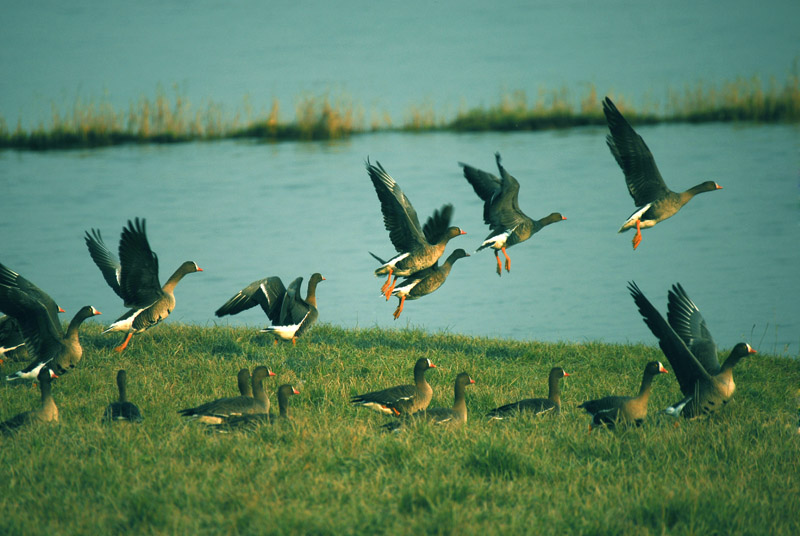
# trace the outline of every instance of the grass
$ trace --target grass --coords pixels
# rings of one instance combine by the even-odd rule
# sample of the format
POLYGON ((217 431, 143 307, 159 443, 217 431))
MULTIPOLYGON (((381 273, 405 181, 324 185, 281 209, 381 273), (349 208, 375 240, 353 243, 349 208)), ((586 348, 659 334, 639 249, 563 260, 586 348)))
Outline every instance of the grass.
MULTIPOLYGON (((5 119, 0 116, 0 148, 27 150, 66 149, 106 146, 130 143, 167 143, 234 138, 246 138, 272 142, 292 140, 310 141, 340 139, 367 132, 386 131, 503 131, 566 128, 590 125, 605 125, 597 89, 591 84, 577 98, 566 88, 550 91, 541 89, 532 103, 524 91, 519 90, 504 94, 496 105, 463 109, 450 118, 438 116, 431 102, 411 107, 402 123, 395 125, 387 113, 375 114, 367 121, 363 110, 346 97, 333 98, 329 95, 304 95, 298 101, 293 119, 282 118, 280 103, 274 99, 269 109, 254 115, 250 98, 245 99, 242 112, 238 111, 232 116, 219 104, 208 102, 195 108, 176 85, 171 93, 159 87, 154 98, 143 97, 124 110, 115 109, 106 96, 100 102, 77 100, 71 110, 64 112, 53 108, 51 123, 24 129, 20 120, 12 130, 5 119)), ((628 118, 639 124, 662 122, 721 122, 744 121, 771 123, 800 121, 800 73, 796 62, 784 81, 769 80, 766 84, 757 77, 736 79, 717 86, 699 82, 682 90, 668 89, 665 104, 651 103, 640 109, 632 107, 624 96, 611 95, 628 118)))
MULTIPOLYGON (((167 324, 136 338, 122 355, 112 352, 118 336, 101 335, 98 324, 88 323, 83 327, 84 361, 53 385, 61 422, 29 429, 12 438, 0 438, 0 478, 5 484, 0 500, 0 534, 179 533, 266 534, 519 534, 800 534, 800 464, 795 397, 800 375, 796 360, 760 354, 746 360, 736 369, 736 400, 714 417, 676 424, 656 412, 680 396, 674 377, 657 377, 647 424, 639 429, 587 432, 588 418, 576 407, 582 400, 612 393, 631 394, 637 390, 645 361, 664 358, 655 346, 519 342, 408 330, 344 329, 320 324, 296 345, 274 345, 254 329, 167 324), (461 429, 439 429, 424 424, 397 435, 378 431, 387 417, 348 404, 349 395, 410 380, 413 362, 424 355, 438 366, 427 375, 434 388, 434 405, 452 404, 452 381, 459 371, 468 371, 477 382, 466 391, 470 421, 461 429), (181 421, 177 409, 234 393, 236 370, 267 363, 278 375, 267 383, 272 399, 279 383, 293 382, 303 393, 292 398, 293 423, 262 427, 252 434, 212 435, 201 425, 181 421), (489 424, 479 416, 495 406, 524 396, 546 396, 546 374, 556 363, 572 374, 562 382, 563 413, 558 419, 529 419, 489 424), (144 411, 145 422, 131 426, 103 426, 100 421, 105 405, 116 397, 114 378, 119 367, 128 370, 130 398, 144 411)), ((36 405, 39 392, 27 386, 0 387, 3 419, 36 405)))

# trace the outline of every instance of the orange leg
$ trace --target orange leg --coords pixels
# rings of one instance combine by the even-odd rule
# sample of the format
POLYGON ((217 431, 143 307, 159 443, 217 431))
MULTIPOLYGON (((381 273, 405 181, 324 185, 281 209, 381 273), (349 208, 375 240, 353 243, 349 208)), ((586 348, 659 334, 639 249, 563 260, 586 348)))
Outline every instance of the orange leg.
MULTIPOLYGON (((505 268, 507 272, 510 272, 510 259, 506 252, 506 248, 504 247, 503 246, 502 251, 505 257, 506 262, 505 263, 505 268)), ((498 260, 499 262, 499 258, 498 256, 498 260)))
POLYGON ((389 273, 388 277, 386 281, 382 286, 381 289, 381 293, 386 294, 386 290, 390 285, 392 277, 393 271, 390 267, 389 269, 389 273))
POLYGON ((122 344, 121 344, 113 349, 118 352, 122 352, 127 346, 133 334, 132 332, 129 332, 126 337, 122 344))
POLYGON ((395 320, 399 317, 403 309, 405 298, 405 296, 401 297, 400 296, 400 301, 398 306, 396 310, 394 311, 393 316, 395 320))
POLYGON ((502 266, 498 251, 494 250, 495 255, 497 263, 497 270, 498 276, 502 276, 502 266))
POLYGON ((296 345, 297 337, 292 337, 292 345, 294 346, 296 345))
POLYGON ((385 295, 387 302, 390 298, 396 283, 397 277, 395 276, 391 283, 391 285, 386 289, 385 294, 385 295))
POLYGON ((642 237, 640 227, 640 220, 636 219, 636 233, 632 241, 634 251, 637 248, 640 243, 642 239, 642 237))
POLYGON ((277 346, 278 342, 278 341, 277 337, 275 340, 274 338, 273 345, 273 346, 277 346))

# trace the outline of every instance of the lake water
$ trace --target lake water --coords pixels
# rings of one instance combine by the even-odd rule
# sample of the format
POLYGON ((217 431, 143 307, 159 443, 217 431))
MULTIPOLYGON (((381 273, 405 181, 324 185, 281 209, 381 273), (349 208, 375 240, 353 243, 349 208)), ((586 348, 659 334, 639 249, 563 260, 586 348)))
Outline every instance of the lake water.
MULTIPOLYGON (((214 325, 213 311, 240 288, 258 278, 276 274, 286 281, 320 271, 328 279, 317 288, 321 321, 343 326, 421 327, 427 330, 543 341, 655 342, 626 291, 626 282, 633 279, 663 313, 668 286, 679 280, 703 312, 721 348, 745 339, 762 351, 800 354, 800 186, 797 126, 707 124, 639 127, 670 187, 681 190, 712 178, 725 189, 697 197, 675 217, 646 232, 638 251, 631 251, 630 235, 615 232, 634 208, 620 171, 606 147, 603 127, 551 132, 456 134, 369 134, 338 142, 264 144, 240 141, 40 153, 0 152, 0 260, 44 288, 70 313, 89 302, 102 311, 105 324, 124 312, 121 302, 106 285, 83 244, 83 231, 98 227, 113 250, 127 218, 147 217, 150 242, 160 259, 162 283, 183 260, 195 260, 205 272, 188 276, 176 289, 177 307, 169 321, 214 325), (454 222, 469 233, 450 242, 472 253, 489 231, 482 221, 482 206, 456 164, 459 160, 495 172, 493 151, 501 151, 507 169, 521 181, 520 207, 535 219, 559 210, 568 218, 509 250, 513 270, 498 278, 492 253, 485 250, 457 263, 444 287, 424 299, 408 303, 398 322, 391 319, 397 300, 382 300, 369 251, 385 257, 393 253, 363 161, 379 160, 405 191, 423 219, 445 202, 455 204, 454 222)), ((504 4, 429 2, 407 7, 355 2, 321 5, 318 10, 265 3, 135 4, 105 3, 11 6, 0 22, 0 53, 5 75, 0 79, 0 113, 10 120, 48 115, 50 104, 109 93, 110 100, 125 104, 163 83, 181 82, 192 100, 212 99, 234 109, 248 93, 268 104, 274 96, 288 103, 305 91, 343 90, 361 104, 401 116, 409 105, 428 99, 441 113, 467 104, 493 104, 503 89, 574 88, 589 83, 643 100, 701 79, 713 82, 751 74, 783 77, 800 48, 797 2, 772 2, 771 8, 732 3, 722 17, 713 6, 559 2, 504 4)), ((268 319, 255 310, 221 322, 261 327, 268 319)))

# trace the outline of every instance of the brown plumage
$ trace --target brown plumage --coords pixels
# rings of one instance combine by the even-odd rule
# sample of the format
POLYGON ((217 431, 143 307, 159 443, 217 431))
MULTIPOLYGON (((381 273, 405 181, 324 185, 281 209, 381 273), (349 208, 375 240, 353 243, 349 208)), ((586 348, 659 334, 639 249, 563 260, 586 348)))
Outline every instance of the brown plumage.
POLYGON ((170 314, 175 306, 174 288, 186 274, 202 271, 194 261, 186 261, 174 272, 162 287, 159 282, 158 256, 151 250, 146 234, 145 220, 136 218, 133 222, 129 220, 127 226, 123 228, 119 245, 119 261, 103 242, 100 231, 93 229, 85 234, 85 240, 91 256, 108 284, 124 301, 124 305, 131 309, 108 327, 103 333, 118 331, 126 333, 125 340, 114 349, 120 352, 125 349, 133 334, 139 334, 158 324, 170 314))
POLYGON ((432 398, 433 391, 425 377, 426 370, 437 367, 428 358, 419 358, 416 362, 413 370, 414 384, 399 385, 351 397, 351 403, 363 406, 382 413, 393 415, 410 414, 427 408, 432 398))
POLYGON ((58 409, 52 396, 51 387, 51 375, 49 369, 43 367, 40 371, 37 377, 41 393, 41 404, 39 408, 18 414, 0 424, 0 432, 4 435, 9 435, 17 432, 21 428, 32 424, 39 423, 58 421, 58 409))
POLYGON ((117 372, 116 380, 118 391, 118 400, 109 404, 105 409, 102 421, 108 423, 119 421, 138 423, 142 421, 143 417, 138 407, 127 399, 127 374, 125 370, 121 369, 117 372))
POLYGON ((218 424, 227 418, 239 415, 261 413, 269 413, 270 403, 265 391, 263 383, 266 378, 275 374, 265 366, 258 366, 254 371, 252 377, 252 397, 244 395, 233 397, 217 399, 199 406, 178 410, 183 417, 191 417, 207 424, 218 424))
POLYGON ((469 181, 476 193, 484 202, 484 222, 490 226, 491 232, 476 251, 489 247, 493 249, 496 258, 498 275, 502 274, 502 265, 499 256, 500 250, 505 255, 505 270, 510 272, 510 259, 506 251, 507 248, 527 240, 547 225, 566 219, 558 211, 538 220, 533 220, 521 211, 518 201, 520 183, 504 169, 501 163, 500 152, 494 154, 501 178, 463 163, 458 163, 463 169, 464 177, 469 181))
POLYGON ((636 249, 641 241, 641 229, 648 228, 674 215, 697 194, 723 188, 713 181, 706 181, 680 193, 671 191, 666 185, 657 167, 653 156, 643 139, 638 135, 607 96, 603 102, 603 110, 606 117, 610 133, 607 137, 607 144, 612 154, 624 173, 628 190, 633 199, 637 209, 622 226, 618 232, 623 232, 635 227, 636 231, 633 241, 633 248, 636 249))
POLYGON ((453 251, 442 265, 438 265, 438 260, 433 266, 417 272, 400 282, 393 290, 391 294, 399 298, 398 306, 393 314, 395 320, 398 318, 403 310, 405 300, 415 300, 432 293, 443 285, 449 274, 454 263, 459 259, 470 256, 462 249, 460 248, 453 251))
POLYGON ((432 266, 443 254, 449 240, 455 237, 466 233, 458 227, 450 226, 453 209, 452 205, 445 205, 430 217, 423 228, 420 224, 417 214, 410 201, 394 180, 383 168, 379 162, 372 166, 367 160, 367 170, 372 181, 381 205, 385 228, 390 234, 390 240, 399 254, 387 261, 383 261, 373 254, 382 264, 375 272, 376 276, 387 275, 387 280, 381 290, 387 300, 391 295, 398 276, 406 277, 432 266))
POLYGON ((549 390, 547 398, 529 398, 501 406, 490 411, 487 415, 490 419, 502 419, 522 413, 535 415, 552 414, 559 414, 561 409, 560 390, 560 380, 565 377, 570 376, 560 367, 553 367, 550 372, 548 378, 548 384, 549 390))
POLYGON ((243 430, 252 430, 256 429, 263 424, 272 424, 279 420, 289 420, 289 401, 291 396, 300 394, 301 393, 290 384, 283 384, 278 389, 277 394, 279 410, 279 414, 268 413, 246 414, 228 417, 218 424, 213 425, 211 429, 221 433, 243 430))
POLYGON ((279 277, 268 277, 251 283, 240 291, 215 311, 216 316, 234 315, 259 305, 273 324, 260 331, 269 333, 274 337, 276 345, 278 340, 291 341, 294 345, 297 339, 315 323, 319 315, 317 307, 316 290, 318 283, 326 279, 319 273, 315 273, 310 277, 305 300, 301 295, 301 288, 303 277, 298 277, 286 288, 279 277))
POLYGON ((583 409, 592 416, 590 427, 604 425, 612 428, 617 424, 634 424, 640 427, 647 414, 647 409, 653 378, 659 374, 668 372, 659 361, 652 361, 647 364, 644 370, 641 386, 638 394, 634 397, 626 396, 607 396, 603 398, 584 402, 577 407, 583 409))
POLYGON ((431 408, 411 414, 406 414, 397 419, 382 426, 383 428, 391 431, 414 422, 426 421, 439 425, 446 424, 461 425, 467 422, 467 409, 465 399, 465 386, 476 383, 467 372, 462 372, 457 376, 454 386, 454 403, 452 408, 447 408, 439 407, 431 408))
POLYGON ((735 388, 732 371, 741 359, 757 352, 744 342, 736 344, 723 364, 719 364, 716 345, 701 313, 680 284, 676 284, 668 291, 668 305, 667 322, 644 295, 635 283, 631 282, 628 288, 645 322, 659 341, 659 345, 671 365, 685 398, 667 409, 666 413, 691 418, 703 414, 710 414, 720 409, 732 398, 735 388))

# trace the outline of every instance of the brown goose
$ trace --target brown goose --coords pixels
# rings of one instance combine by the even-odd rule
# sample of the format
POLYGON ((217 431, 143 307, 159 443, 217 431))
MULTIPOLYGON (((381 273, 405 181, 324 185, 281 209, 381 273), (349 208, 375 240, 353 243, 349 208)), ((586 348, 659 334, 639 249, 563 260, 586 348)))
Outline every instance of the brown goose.
POLYGON ((673 192, 666 185, 657 167, 653 156, 643 139, 637 134, 610 99, 606 97, 602 104, 610 132, 607 138, 607 143, 612 154, 623 171, 628 190, 637 208, 621 227, 618 232, 623 232, 635 227, 636 233, 632 242, 635 250, 641 241, 641 229, 649 228, 674 215, 697 194, 717 190, 723 188, 713 181, 706 181, 680 193, 673 192))
POLYGON ((186 261, 174 272, 162 287, 159 282, 157 255, 151 249, 146 235, 145 220, 137 218, 132 223, 129 219, 121 234, 119 248, 119 261, 104 244, 100 231, 93 229, 85 234, 85 240, 91 256, 108 284, 124 301, 124 305, 131 309, 108 327, 103 333, 119 331, 126 333, 125 340, 114 349, 120 352, 126 348, 133 334, 139 334, 156 325, 168 316, 175 307, 174 288, 186 274, 202 271, 194 261, 186 261))
POLYGON ((102 421, 108 423, 118 421, 122 421, 138 423, 142 421, 143 417, 138 407, 127 399, 127 375, 125 369, 120 369, 117 374, 116 379, 119 395, 118 401, 112 402, 106 407, 102 421))
POLYGON ((590 430, 595 426, 606 425, 610 428, 614 428, 617 423, 641 426, 647 414, 647 407, 652 385, 653 378, 659 374, 668 372, 659 361, 651 361, 645 367, 641 385, 638 395, 634 397, 624 396, 608 396, 598 399, 584 402, 578 406, 591 415, 590 430))
POLYGON ((443 285, 451 270, 454 263, 459 259, 470 256, 463 249, 459 248, 452 252, 441 266, 438 265, 438 261, 432 266, 413 274, 409 277, 405 279, 392 291, 392 295, 397 296, 399 300, 399 304, 393 314, 395 320, 399 317, 403 309, 405 300, 416 300, 433 292, 443 285))
POLYGON ((351 403, 363 406, 382 413, 393 415, 411 414, 426 409, 432 399, 433 391, 425 378, 425 371, 436 367, 428 358, 419 358, 416 362, 413 370, 414 384, 399 385, 381 390, 353 396, 351 399, 351 403))
MULTIPOLYGON (((42 303, 50 316, 51 320, 58 330, 62 332, 62 327, 57 314, 65 312, 50 296, 35 285, 15 272, 0 263, 0 284, 15 287, 26 293, 33 299, 42 303)), ((0 320, 0 364, 4 362, 2 358, 8 357, 14 359, 27 359, 29 355, 24 345, 25 341, 19 324, 12 316, 2 316, 0 320)))
POLYGON ((377 276, 389 275, 381 290, 387 300, 391 296, 397 276, 406 277, 431 266, 441 257, 449 240, 455 237, 466 233, 459 228, 450 225, 453 209, 452 205, 444 205, 441 210, 437 210, 427 221, 424 228, 420 225, 417 214, 410 201, 394 180, 383 168, 379 162, 372 166, 367 160, 366 166, 380 202, 385 226, 390 235, 390 240, 399 254, 387 261, 383 261, 373 254, 371 254, 383 264, 373 273, 377 276))
POLYGON ((272 424, 279 420, 289 420, 289 398, 293 395, 300 395, 299 391, 289 384, 283 384, 278 389, 278 397, 279 415, 271 413, 247 414, 229 417, 219 424, 213 425, 212 430, 219 432, 226 432, 238 430, 251 430, 255 429, 262 424, 272 424))
POLYGON ((665 411, 669 414, 683 416, 689 418, 712 413, 727 404, 736 389, 732 374, 734 366, 743 358, 757 352, 744 342, 736 344, 721 368, 717 356, 716 345, 701 313, 680 284, 675 284, 668 293, 668 312, 666 321, 644 295, 635 283, 631 282, 628 288, 645 322, 659 341, 659 345, 671 365, 685 398, 665 411))
POLYGON ((555 212, 539 220, 533 220, 523 213, 518 205, 519 182, 505 170, 501 163, 499 151, 495 156, 501 178, 463 163, 458 163, 463 169, 463 173, 477 194, 484 202, 484 222, 490 226, 491 232, 476 251, 489 247, 493 249, 496 258, 498 276, 503 272, 499 252, 505 255, 505 270, 510 272, 510 259, 506 251, 507 248, 527 240, 547 225, 567 219, 559 213, 555 212))
POLYGON ((243 396, 218 399, 196 407, 179 410, 180 414, 185 417, 192 417, 205 424, 219 424, 225 419, 232 416, 255 413, 268 413, 270 408, 269 400, 264 389, 263 383, 266 378, 275 374, 265 366, 259 366, 253 371, 252 384, 253 397, 243 396))
POLYGON ((22 427, 32 424, 45 422, 58 421, 58 409, 53 399, 51 389, 51 375, 48 369, 42 368, 37 377, 39 383, 41 394, 41 404, 40 408, 18 414, 4 422, 0 423, 0 432, 4 435, 9 435, 15 433, 22 427))
POLYGON ((462 372, 457 377, 455 381, 454 392, 454 404, 452 408, 431 408, 411 414, 405 415, 401 418, 383 425, 382 428, 392 431, 410 423, 424 421, 430 422, 437 425, 448 424, 461 425, 467 422, 467 409, 465 399, 465 386, 476 383, 467 372, 462 372))
POLYGON ((320 274, 315 272, 309 280, 306 298, 302 298, 300 289, 304 277, 298 277, 286 288, 279 277, 270 277, 255 281, 241 290, 214 312, 216 316, 234 315, 258 305, 274 324, 260 331, 272 334, 277 345, 278 340, 291 341, 294 345, 298 337, 310 328, 318 318, 316 291, 318 283, 326 279, 320 274))
POLYGON ((53 374, 62 375, 72 368, 81 360, 83 351, 79 338, 79 326, 87 319, 101 313, 93 307, 88 305, 80 309, 73 318, 64 333, 52 307, 45 305, 42 298, 37 299, 30 289, 30 283, 13 271, 0 264, 0 310, 15 318, 21 330, 27 348, 33 359, 26 368, 6 377, 7 381, 37 377, 39 368, 46 366, 53 374))
POLYGON ((487 415, 490 419, 502 420, 502 419, 524 413, 536 415, 551 414, 559 414, 561 406, 560 399, 560 380, 564 377, 570 376, 560 367, 553 367, 550 372, 548 380, 549 390, 548 398, 533 398, 525 399, 498 407, 490 411, 487 415))
POLYGON ((237 383, 239 391, 241 396, 253 397, 252 382, 251 374, 247 368, 243 368, 238 371, 237 377, 237 383))

